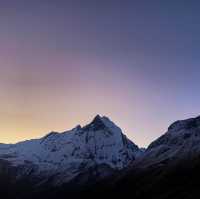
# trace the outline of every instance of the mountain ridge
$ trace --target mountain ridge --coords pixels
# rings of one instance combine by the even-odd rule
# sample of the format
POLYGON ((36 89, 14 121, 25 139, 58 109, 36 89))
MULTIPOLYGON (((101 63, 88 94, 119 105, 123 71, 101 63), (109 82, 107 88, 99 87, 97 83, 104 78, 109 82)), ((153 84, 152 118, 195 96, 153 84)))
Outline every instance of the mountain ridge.
POLYGON ((124 135, 119 127, 117 126, 106 117, 101 117, 97 115, 92 122, 83 127, 79 125, 71 130, 60 133, 55 132, 51 132, 43 137, 38 139, 27 140, 16 144, 0 145, 0 159, 7 161, 15 168, 19 170, 18 174, 19 178, 31 174, 32 178, 38 177, 44 181, 44 179, 48 180, 52 176, 57 176, 51 183, 55 185, 59 185, 70 181, 82 172, 97 165, 106 165, 112 169, 117 170, 125 168, 133 161, 139 153, 142 153, 139 148, 124 135))
MULTIPOLYGON (((42 198, 46 197, 54 199, 58 197, 63 198, 67 195, 76 198, 84 198, 83 193, 88 198, 92 198, 102 195, 102 198, 109 194, 113 196, 122 196, 126 193, 132 194, 135 199, 149 198, 156 199, 181 199, 185 198, 183 194, 187 195, 200 196, 198 189, 194 188, 199 186, 200 171, 200 117, 192 118, 184 120, 179 120, 170 125, 167 132, 151 143, 145 150, 141 149, 130 140, 126 136, 109 118, 97 115, 90 123, 82 127, 79 125, 71 130, 60 133, 56 132, 51 132, 39 139, 34 139, 10 145, 0 144, 0 184, 10 190, 10 187, 18 193, 18 198, 29 198, 32 193, 34 197, 42 198), (19 190, 25 190, 25 186, 29 191, 20 192, 19 190)), ((0 188, 0 193, 6 190, 0 188)))

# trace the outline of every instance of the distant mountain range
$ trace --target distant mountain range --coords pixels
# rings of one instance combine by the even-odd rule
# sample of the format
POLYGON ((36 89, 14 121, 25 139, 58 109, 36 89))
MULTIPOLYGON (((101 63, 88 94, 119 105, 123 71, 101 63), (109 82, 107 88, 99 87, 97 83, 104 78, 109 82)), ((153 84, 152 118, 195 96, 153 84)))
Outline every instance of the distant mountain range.
POLYGON ((82 127, 80 125, 73 129, 62 133, 52 132, 40 139, 29 140, 15 144, 0 144, 0 193, 3 198, 82 198, 124 197, 128 194, 135 199, 149 198, 156 199, 183 199, 196 198, 200 197, 200 134, 200 117, 175 122, 169 127, 167 132, 159 138, 151 143, 147 149, 141 149, 124 135, 119 127, 114 124, 110 119, 97 115, 90 124, 82 127))

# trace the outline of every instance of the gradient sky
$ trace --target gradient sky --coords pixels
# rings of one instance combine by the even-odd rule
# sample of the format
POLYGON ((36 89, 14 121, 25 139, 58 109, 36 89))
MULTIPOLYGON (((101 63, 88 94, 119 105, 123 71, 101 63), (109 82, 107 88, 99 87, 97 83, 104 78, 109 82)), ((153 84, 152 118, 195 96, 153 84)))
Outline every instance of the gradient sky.
POLYGON ((195 116, 200 114, 200 94, 199 90, 200 78, 200 1, 176 0, 94 0, 0 0, 0 138, 0 142, 8 143, 42 136, 52 130, 61 131, 72 128, 78 124, 85 125, 97 114, 106 115, 122 128, 127 135, 137 144, 141 146, 146 146, 153 140, 165 132, 169 124, 177 120, 195 116))

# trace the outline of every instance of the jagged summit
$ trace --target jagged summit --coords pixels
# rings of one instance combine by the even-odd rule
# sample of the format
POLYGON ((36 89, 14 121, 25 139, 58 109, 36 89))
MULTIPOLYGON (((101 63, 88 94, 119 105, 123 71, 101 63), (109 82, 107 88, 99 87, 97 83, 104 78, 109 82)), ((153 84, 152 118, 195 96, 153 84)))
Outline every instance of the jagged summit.
POLYGON ((105 125, 107 124, 105 123, 110 123, 114 124, 109 118, 105 116, 100 116, 99 114, 97 115, 96 115, 92 121, 93 125, 95 123, 99 123, 100 122, 104 124, 105 125))
POLYGON ((113 127, 117 127, 108 117, 104 116, 101 117, 100 115, 96 115, 90 124, 89 124, 82 128, 87 129, 93 129, 95 131, 109 129, 111 130, 113 127))
POLYGON ((90 124, 89 124, 82 128, 87 129, 92 129, 96 131, 99 130, 107 128, 106 127, 105 123, 104 122, 104 118, 99 115, 96 115, 95 117, 90 124))
POLYGON ((98 114, 97 114, 92 121, 92 123, 101 122, 102 122, 103 117, 102 117, 98 114))

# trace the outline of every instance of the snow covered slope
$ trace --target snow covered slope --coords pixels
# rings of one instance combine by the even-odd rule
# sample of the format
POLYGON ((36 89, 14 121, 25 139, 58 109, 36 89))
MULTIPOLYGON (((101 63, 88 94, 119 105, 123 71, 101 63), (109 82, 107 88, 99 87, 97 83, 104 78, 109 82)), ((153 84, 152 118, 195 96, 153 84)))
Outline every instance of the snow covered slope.
POLYGON ((61 184, 65 182, 68 182, 80 174, 88 169, 97 165, 105 165, 114 170, 119 170, 124 168, 134 161, 136 157, 142 153, 140 149, 126 137, 118 127, 106 117, 100 117, 98 114, 91 123, 83 127, 79 126, 71 130, 62 133, 52 132, 40 139, 36 139, 22 142, 12 145, 0 144, 0 160, 7 160, 11 166, 17 170, 17 178, 24 176, 33 176, 39 178, 41 183, 41 179, 45 182, 50 178, 54 177, 53 183, 57 184, 61 184))
POLYGON ((186 159, 188 160, 199 156, 200 154, 200 117, 195 117, 197 118, 193 118, 185 120, 181 120, 174 123, 169 127, 167 132, 159 138, 150 144, 149 146, 143 155, 143 156, 138 159, 136 163, 138 165, 141 167, 146 167, 154 165, 160 165, 160 166, 169 162, 173 162, 174 165, 177 161, 186 159))

